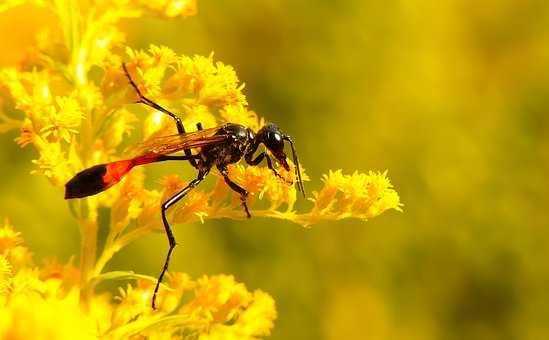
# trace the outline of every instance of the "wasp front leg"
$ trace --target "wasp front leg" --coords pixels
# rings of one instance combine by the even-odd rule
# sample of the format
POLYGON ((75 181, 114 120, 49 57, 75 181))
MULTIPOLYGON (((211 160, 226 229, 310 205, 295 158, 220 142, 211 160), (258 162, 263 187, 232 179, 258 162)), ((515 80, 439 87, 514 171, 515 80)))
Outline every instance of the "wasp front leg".
POLYGON ((255 166, 261 163, 265 157, 267 164, 268 168, 274 173, 274 175, 288 184, 291 185, 293 184, 293 181, 290 181, 285 178, 277 172, 273 165, 272 160, 265 152, 261 152, 255 159, 250 160, 246 160, 248 164, 255 166))

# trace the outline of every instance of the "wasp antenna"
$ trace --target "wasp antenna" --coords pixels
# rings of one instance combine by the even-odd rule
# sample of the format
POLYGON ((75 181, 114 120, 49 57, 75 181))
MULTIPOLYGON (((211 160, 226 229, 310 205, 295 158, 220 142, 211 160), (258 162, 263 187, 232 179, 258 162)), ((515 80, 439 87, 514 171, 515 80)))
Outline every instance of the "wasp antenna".
POLYGON ((140 103, 147 104, 144 99, 144 97, 137 85, 132 78, 128 70, 125 62, 122 62, 122 67, 125 74, 129 82, 132 87, 136 92, 139 98, 139 99, 134 102, 136 103, 140 103))
POLYGON ((125 62, 122 62, 121 64, 125 75, 132 86, 134 85, 133 82, 133 81, 130 75, 125 62))
POLYGON ((297 153, 294 146, 292 139, 288 136, 285 136, 283 139, 289 142, 291 147, 296 176, 297 178, 297 189, 302 193, 305 198, 306 196, 302 179, 300 169, 297 153))

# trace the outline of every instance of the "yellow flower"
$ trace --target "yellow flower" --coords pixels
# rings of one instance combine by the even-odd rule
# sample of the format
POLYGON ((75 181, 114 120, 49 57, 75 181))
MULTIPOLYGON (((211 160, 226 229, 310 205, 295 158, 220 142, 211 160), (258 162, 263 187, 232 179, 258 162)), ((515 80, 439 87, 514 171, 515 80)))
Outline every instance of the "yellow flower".
MULTIPOLYGON (((123 339, 136 335, 155 338, 175 336, 183 331, 206 337, 210 335, 227 336, 236 334, 245 337, 256 337, 270 334, 276 315, 274 301, 269 295, 259 290, 252 293, 230 275, 205 276, 195 281, 189 275, 182 273, 169 273, 158 295, 158 311, 153 311, 150 305, 155 279, 127 272, 115 272, 102 274, 97 280, 103 280, 124 278, 135 281, 134 285, 127 284, 125 289, 119 288, 119 296, 112 300, 108 294, 93 293, 85 308, 80 303, 80 292, 85 282, 80 281, 79 270, 70 263, 62 264, 54 260, 47 261, 43 266, 31 266, 27 265, 12 267, 9 259, 0 254, 0 338, 26 339, 41 338, 61 339, 70 338, 102 338, 123 339), (184 294, 189 296, 182 300, 184 294)), ((7 238, 18 240, 6 243, 6 253, 20 246, 21 236, 10 227, 4 227, 7 238)))
POLYGON ((25 119, 21 125, 20 129, 21 131, 21 135, 14 140, 22 147, 24 147, 33 142, 35 137, 35 133, 32 124, 31 120, 27 118, 28 119, 25 119))
POLYGON ((242 313, 235 324, 238 330, 235 334, 241 338, 245 337, 256 338, 256 337, 269 336, 274 326, 274 321, 277 317, 274 299, 266 293, 259 290, 255 290, 252 297, 252 302, 248 308, 244 311, 242 313))
POLYGON ((162 185, 164 189, 161 201, 164 201, 168 199, 176 193, 185 187, 187 183, 181 179, 179 175, 173 174, 171 175, 165 176, 161 181, 161 185, 162 185))
POLYGON ((168 17, 172 17, 181 16, 186 17, 195 15, 197 12, 197 6, 195 0, 152 0, 150 1, 141 1, 143 5, 155 11, 162 13, 168 17))
POLYGON ((386 172, 382 173, 369 172, 369 174, 364 174, 356 172, 351 175, 344 175, 341 169, 324 176, 324 187, 318 192, 313 192, 313 198, 314 206, 310 213, 297 218, 305 225, 310 225, 324 219, 331 220, 353 217, 365 220, 377 216, 390 208, 401 212, 401 205, 398 193, 393 189, 389 180, 386 176, 386 172))
MULTIPOLYGON (((193 15, 196 11, 195 0, 88 1, 12 0, 0 5, 0 11, 24 3, 32 3, 52 12, 58 20, 57 27, 41 31, 23 66, 0 70, 0 89, 13 107, 8 107, 6 112, 18 110, 23 113, 16 118, 4 113, 0 114, 0 130, 20 128, 21 134, 16 141, 22 146, 31 145, 37 153, 34 173, 44 175, 55 186, 62 186, 77 172, 94 165, 133 157, 123 141, 136 130, 145 139, 177 132, 173 123, 162 111, 150 110, 140 130, 131 104, 138 99, 122 69, 123 61, 140 91, 148 97, 181 116, 187 129, 192 132, 200 121, 206 129, 228 122, 242 124, 257 131, 266 122, 249 108, 241 83, 233 67, 214 59, 213 52, 208 56, 178 55, 168 47, 151 45, 148 50, 136 50, 124 45, 124 35, 117 24, 124 18, 134 18, 149 14, 165 17, 193 15)), ((274 298, 259 290, 251 292, 231 275, 205 276, 195 281, 183 273, 170 273, 158 293, 158 311, 152 311, 150 304, 156 279, 126 271, 104 272, 105 266, 114 255, 128 244, 163 227, 159 216, 160 204, 189 183, 174 175, 166 176, 160 183, 160 190, 146 189, 144 172, 135 168, 117 185, 102 194, 81 200, 71 200, 68 205, 80 228, 82 240, 79 268, 52 260, 41 266, 32 265, 30 250, 21 245, 22 239, 6 222, 0 233, 0 338, 103 338, 121 339, 140 337, 155 339, 179 338, 183 335, 205 339, 256 339, 270 334, 276 315, 274 298), (98 293, 96 285, 109 280, 127 280, 115 300, 107 293, 98 293), (97 242, 99 208, 108 209, 110 216, 104 241, 97 242)), ((252 215, 284 219, 306 226, 319 222, 347 218, 370 219, 389 209, 400 210, 401 204, 385 173, 355 173, 345 176, 340 170, 324 176, 324 186, 312 195, 313 206, 301 213, 293 208, 297 199, 295 171, 287 171, 275 164, 279 177, 265 166, 237 164, 229 167, 229 175, 249 192, 247 199, 252 215)), ((170 222, 181 223, 217 218, 239 219, 245 217, 239 195, 228 189, 222 176, 218 176, 213 190, 195 189, 169 211, 170 222)), ((303 180, 308 181, 305 169, 301 168, 303 180)))
POLYGON ((26 247, 22 246, 17 246, 10 249, 9 250, 6 255, 12 266, 18 268, 33 262, 32 261, 32 253, 26 247))
POLYGON ((11 279, 12 273, 12 269, 11 265, 8 261, 4 256, 0 254, 0 298, 4 296, 8 291, 8 287, 11 279))
POLYGON ((83 114, 80 108, 80 104, 75 99, 66 97, 56 97, 56 101, 58 109, 52 109, 49 113, 46 119, 48 122, 40 131, 43 137, 53 136, 55 138, 60 138, 69 143, 71 139, 71 134, 77 134, 83 114))
POLYGON ((65 183, 70 179, 71 171, 69 171, 69 165, 62 147, 59 143, 53 143, 43 142, 41 145, 41 154, 39 159, 31 161, 37 165, 38 169, 31 172, 33 174, 42 174, 47 177, 56 185, 61 185, 65 183))
POLYGON ((22 294, 11 297, 8 305, 0 307, 0 338, 7 339, 97 339, 97 333, 94 322, 80 312, 77 291, 63 299, 53 299, 45 300, 36 295, 28 295, 22 294))
POLYGON ((45 260, 40 272, 40 279, 45 281, 50 280, 59 280, 69 288, 79 285, 79 281, 80 275, 79 269, 72 263, 72 258, 68 263, 64 264, 60 263, 57 259, 53 258, 45 260))
POLYGON ((0 254, 5 254, 9 250, 14 248, 23 242, 23 240, 20 233, 15 231, 12 226, 6 218, 3 226, 0 230, 0 254))
POLYGON ((120 295, 117 299, 119 302, 113 313, 112 326, 123 326, 140 315, 146 313, 150 314, 151 310, 150 306, 151 294, 151 288, 155 287, 146 281, 138 281, 138 285, 135 287, 128 285, 126 289, 119 289, 120 295), (148 283, 144 286, 143 283, 148 283))
POLYGON ((198 280, 198 286, 195 293, 195 299, 190 303, 184 306, 183 310, 191 311, 196 314, 210 322, 215 323, 223 323, 233 319, 239 312, 240 305, 248 305, 251 298, 251 295, 243 284, 236 283, 233 276, 220 275, 212 278, 205 276, 198 280))
POLYGON ((265 123, 263 118, 260 119, 257 114, 253 111, 248 110, 247 106, 240 104, 233 104, 231 105, 227 105, 222 108, 220 112, 220 116, 227 122, 238 122, 243 125, 248 127, 257 132, 265 123))
POLYGON ((131 132, 134 128, 133 124, 137 122, 137 118, 134 114, 129 111, 124 109, 118 110, 107 118, 109 122, 106 128, 104 136, 105 145, 103 146, 107 149, 115 149, 123 142, 125 137, 129 136, 131 132))
MULTIPOLYGON (((133 50, 127 47, 126 52, 131 60, 131 61, 126 64, 128 70, 132 75, 139 86, 141 91, 153 96, 157 95, 160 90, 160 84, 164 77, 165 71, 169 65, 177 61, 177 57, 175 53, 167 47, 151 45, 148 51, 133 50)), ((135 92, 131 90, 132 95, 135 96, 135 92)))
POLYGON ((179 59, 176 72, 166 81, 165 91, 171 95, 177 94, 181 97, 192 95, 196 99, 187 103, 191 104, 201 104, 213 108, 221 108, 227 105, 247 105, 244 94, 242 93, 243 85, 239 85, 239 81, 233 68, 220 62, 213 63, 213 53, 208 57, 198 56, 190 57, 184 56, 179 59))
POLYGON ((206 340, 219 339, 256 339, 260 337, 269 336, 274 325, 274 321, 277 317, 273 298, 265 293, 258 290, 248 295, 247 301, 239 303, 243 306, 246 306, 246 309, 234 314, 230 324, 224 323, 216 323, 210 326, 209 332, 201 334, 200 339, 206 340))

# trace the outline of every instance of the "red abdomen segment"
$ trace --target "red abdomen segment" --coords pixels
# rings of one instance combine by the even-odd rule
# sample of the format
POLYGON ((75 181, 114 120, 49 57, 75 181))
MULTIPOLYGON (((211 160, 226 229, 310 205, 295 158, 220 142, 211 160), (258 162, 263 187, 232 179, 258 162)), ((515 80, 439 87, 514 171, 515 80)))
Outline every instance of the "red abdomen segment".
POLYGON ((97 194, 109 188, 120 181, 134 166, 153 162, 158 159, 158 155, 147 155, 129 160, 123 160, 110 163, 97 165, 84 170, 74 176, 65 186, 65 199, 81 198, 97 194))

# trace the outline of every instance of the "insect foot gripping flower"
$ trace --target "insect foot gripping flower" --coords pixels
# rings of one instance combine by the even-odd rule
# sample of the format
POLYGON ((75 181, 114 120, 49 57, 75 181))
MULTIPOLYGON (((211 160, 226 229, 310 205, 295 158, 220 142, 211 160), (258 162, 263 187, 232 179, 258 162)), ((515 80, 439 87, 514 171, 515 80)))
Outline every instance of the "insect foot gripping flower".
MULTIPOLYGON (((184 17, 197 13, 194 0, 114 1, 82 2, 74 0, 55 1, 7 0, 0 5, 0 12, 26 2, 53 12, 58 23, 47 29, 38 28, 37 44, 30 48, 19 66, 0 69, 0 132, 19 127, 22 134, 15 140, 21 147, 32 147, 36 154, 32 173, 46 177, 54 187, 61 187, 83 169, 110 163, 118 166, 94 168, 90 176, 97 182, 87 183, 86 192, 70 191, 69 196, 82 196, 86 193, 109 189, 97 195, 67 203, 82 236, 78 267, 51 263, 42 267, 33 265, 29 250, 21 245, 21 236, 6 224, 0 231, 0 333, 3 338, 37 338, 33 332, 78 338, 99 336, 123 339, 139 334, 155 337, 186 334, 204 338, 255 338, 269 334, 276 316, 273 298, 260 291, 249 292, 231 276, 213 276, 194 280, 181 273, 168 273, 166 285, 160 286, 157 311, 151 311, 150 304, 155 278, 124 271, 105 272, 105 266, 115 254, 132 242, 154 231, 164 231, 159 212, 162 202, 189 184, 189 180, 172 174, 160 180, 161 188, 146 188, 143 167, 131 168, 149 159, 126 163, 133 151, 125 142, 129 139, 150 146, 151 140, 178 133, 173 120, 160 109, 165 107, 179 113, 183 126, 188 129, 200 126, 206 130, 228 123, 237 124, 255 131, 273 131, 274 127, 249 108, 242 84, 233 68, 209 56, 179 56, 169 48, 152 45, 147 51, 125 47, 123 34, 117 24, 120 20, 151 15, 158 17, 184 17), (96 286, 104 280, 131 280, 134 284, 120 289, 118 296, 97 292, 96 286), (138 91, 162 106, 147 110, 147 116, 140 125, 132 103, 147 101, 137 96, 138 91), (101 229, 107 234, 98 246, 99 209, 111 216, 101 229), (124 62, 135 84, 132 89, 122 66, 124 62)), ((322 188, 312 192, 312 207, 307 211, 296 212, 298 180, 310 181, 302 165, 285 159, 284 149, 272 139, 264 155, 272 156, 272 167, 230 164, 224 174, 233 181, 233 187, 243 187, 248 195, 238 194, 229 188, 223 176, 219 176, 212 190, 194 189, 168 212, 166 219, 175 224, 223 218, 242 219, 245 215, 241 208, 245 196, 251 216, 285 219, 305 226, 348 218, 370 219, 390 209, 400 210, 399 197, 384 173, 355 173, 347 176, 339 170, 324 176, 322 188)), ((191 151, 199 152, 202 146, 194 144, 191 151)))

